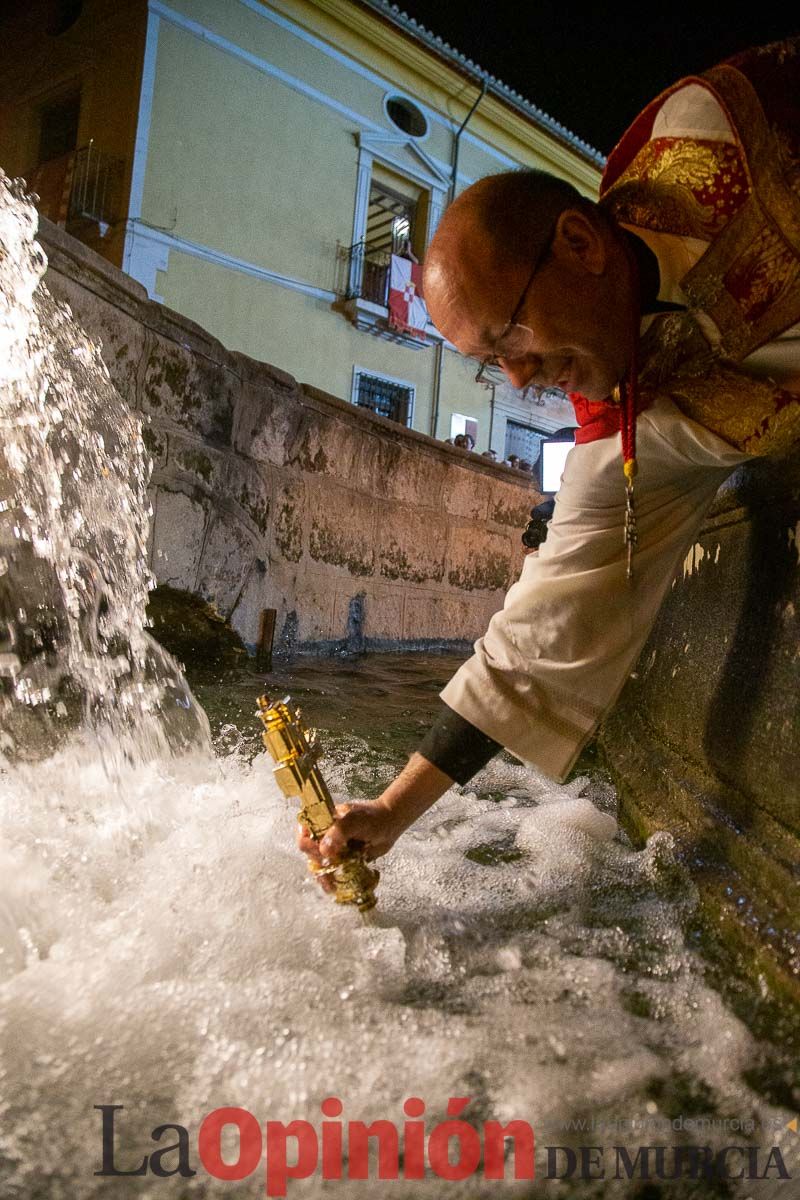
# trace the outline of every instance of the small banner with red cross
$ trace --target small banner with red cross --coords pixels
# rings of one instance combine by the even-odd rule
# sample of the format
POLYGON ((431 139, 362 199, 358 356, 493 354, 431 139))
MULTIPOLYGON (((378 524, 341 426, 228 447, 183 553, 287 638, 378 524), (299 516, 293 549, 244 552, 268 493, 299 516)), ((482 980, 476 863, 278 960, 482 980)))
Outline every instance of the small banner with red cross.
POLYGON ((425 331, 428 318, 426 306, 422 297, 422 266, 403 257, 391 255, 391 263, 389 300, 389 323, 392 328, 421 337, 425 336, 425 331))

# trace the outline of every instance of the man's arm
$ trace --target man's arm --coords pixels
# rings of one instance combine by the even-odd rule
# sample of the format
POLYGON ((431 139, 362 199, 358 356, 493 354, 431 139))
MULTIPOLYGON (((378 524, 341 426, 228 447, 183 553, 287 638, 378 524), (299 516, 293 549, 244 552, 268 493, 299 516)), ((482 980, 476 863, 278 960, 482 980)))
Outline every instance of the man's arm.
MULTIPOLYGON (((456 782, 464 784, 503 747, 443 704, 443 711, 405 767, 385 791, 371 803, 337 806, 338 820, 321 841, 316 843, 303 828, 298 835, 298 847, 311 858, 321 863, 323 859, 334 861, 341 857, 351 840, 362 842, 370 859, 378 858, 389 851, 396 840, 456 782)), ((325 890, 334 891, 334 885, 324 874, 319 880, 325 890)))
MULTIPOLYGON (((303 828, 298 837, 298 847, 315 860, 336 860, 343 854, 349 841, 356 840, 365 844, 369 858, 376 858, 388 852, 398 837, 444 794, 454 782, 464 785, 503 748, 500 744, 443 704, 442 712, 400 774, 376 801, 366 804, 336 806, 339 819, 320 842, 315 842, 303 828)), ((321 881, 326 887, 328 877, 322 876, 321 881)))
MULTIPOLYGON (((563 780, 580 750, 618 694, 645 641, 678 564, 698 534, 705 513, 723 479, 745 456, 685 417, 666 398, 639 417, 638 540, 632 585, 626 581, 623 538, 624 492, 618 436, 572 450, 548 535, 538 555, 526 557, 521 579, 509 590, 503 610, 495 616, 475 652, 448 684, 441 696, 453 715, 435 727, 392 785, 372 805, 342 806, 343 815, 322 843, 322 852, 340 853, 350 838, 367 841, 374 857, 386 852, 402 832, 441 796, 453 780, 464 783, 501 745, 554 778, 563 780)), ((319 854, 320 847, 301 841, 305 852, 319 854)))
POLYGON ((490 737, 442 702, 442 711, 439 716, 418 747, 418 753, 460 785, 465 784, 503 748, 501 744, 490 737))

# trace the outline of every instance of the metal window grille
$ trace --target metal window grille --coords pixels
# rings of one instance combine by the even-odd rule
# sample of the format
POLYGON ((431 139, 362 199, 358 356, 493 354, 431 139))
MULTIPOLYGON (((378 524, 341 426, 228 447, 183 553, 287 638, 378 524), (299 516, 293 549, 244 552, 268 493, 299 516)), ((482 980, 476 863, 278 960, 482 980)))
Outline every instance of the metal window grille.
POLYGON ((379 377, 359 373, 357 377, 354 400, 356 404, 404 425, 408 425, 410 417, 414 393, 414 389, 379 377))
POLYGON ((505 459, 515 454, 519 459, 528 461, 532 464, 538 460, 542 438, 551 436, 542 431, 508 419, 506 423, 505 446, 505 459))

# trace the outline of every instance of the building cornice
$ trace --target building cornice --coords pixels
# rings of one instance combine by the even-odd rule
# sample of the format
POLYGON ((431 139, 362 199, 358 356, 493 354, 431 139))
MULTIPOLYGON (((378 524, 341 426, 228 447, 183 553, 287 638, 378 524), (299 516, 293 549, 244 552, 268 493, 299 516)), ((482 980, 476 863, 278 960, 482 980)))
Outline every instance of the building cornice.
POLYGON ((487 86, 487 94, 508 105, 551 136, 556 138, 597 168, 602 168, 606 158, 599 152, 520 94, 461 53, 439 36, 433 33, 388 0, 354 0, 359 6, 369 9, 394 27, 418 42, 458 71, 474 81, 480 87, 485 79, 487 86))
POLYGON ((415 72, 437 95, 441 118, 455 130, 475 99, 475 88, 487 77, 487 94, 465 135, 465 140, 493 142, 499 133, 541 158, 543 167, 570 179, 589 194, 596 193, 604 160, 601 155, 535 107, 494 78, 442 41, 418 26, 383 0, 269 0, 264 6, 273 7, 322 36, 336 40, 335 27, 348 31, 351 54, 355 43, 362 43, 361 62, 375 69, 373 51, 397 64, 397 74, 415 72), (454 81, 462 80, 463 88, 454 93, 454 81))

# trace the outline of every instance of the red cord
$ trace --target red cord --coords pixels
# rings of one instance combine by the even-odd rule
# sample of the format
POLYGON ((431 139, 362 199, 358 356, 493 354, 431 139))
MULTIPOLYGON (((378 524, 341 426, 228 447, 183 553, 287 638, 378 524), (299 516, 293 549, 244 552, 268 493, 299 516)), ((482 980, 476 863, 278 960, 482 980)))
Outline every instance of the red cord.
POLYGON ((637 470, 636 451, 636 419, 639 406, 638 369, 636 343, 635 341, 630 365, 625 379, 620 386, 621 408, 621 431, 623 458, 623 468, 626 479, 630 486, 637 470))
POLYGON ((632 487, 634 477, 637 471, 636 452, 636 422, 639 405, 638 372, 638 357, 637 350, 639 338, 640 310, 640 285, 638 265, 634 254, 627 242, 624 243, 631 270, 634 307, 633 345, 630 363, 624 379, 620 385, 621 411, 621 432, 623 456, 623 468, 628 488, 632 487))

